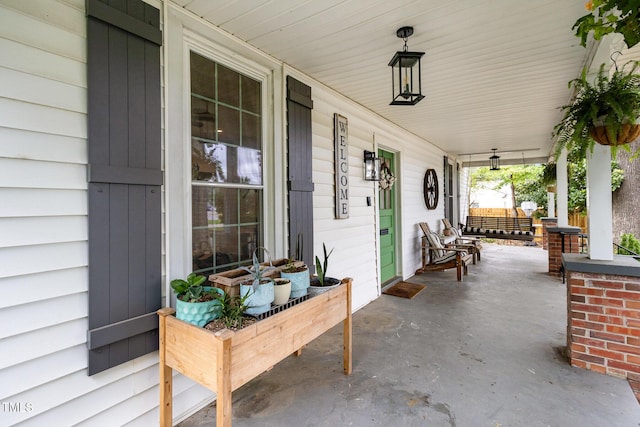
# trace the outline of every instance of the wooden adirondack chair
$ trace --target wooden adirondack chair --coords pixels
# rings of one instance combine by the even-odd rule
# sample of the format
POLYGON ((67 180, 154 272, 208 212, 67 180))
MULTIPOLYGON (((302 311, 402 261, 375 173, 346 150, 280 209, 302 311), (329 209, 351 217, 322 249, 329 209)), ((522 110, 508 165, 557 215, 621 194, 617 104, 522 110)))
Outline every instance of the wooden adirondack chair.
MULTIPOLYGON (((464 272, 464 276, 468 274, 468 264, 474 259, 473 255, 463 248, 445 247, 436 233, 426 231, 422 237, 422 267, 416 270, 415 274, 421 274, 428 271, 440 271, 455 268, 457 272, 457 280, 462 281, 464 272)), ((428 225, 424 229, 422 225, 427 223, 419 223, 423 231, 428 230, 428 225)))
POLYGON ((457 228, 451 225, 451 224, 447 218, 443 218, 442 221, 445 228, 451 230, 456 239, 455 238, 454 244, 458 247, 467 247, 474 257, 473 264, 481 260, 481 255, 480 251, 482 248, 481 240, 476 237, 463 236, 462 232, 457 228))

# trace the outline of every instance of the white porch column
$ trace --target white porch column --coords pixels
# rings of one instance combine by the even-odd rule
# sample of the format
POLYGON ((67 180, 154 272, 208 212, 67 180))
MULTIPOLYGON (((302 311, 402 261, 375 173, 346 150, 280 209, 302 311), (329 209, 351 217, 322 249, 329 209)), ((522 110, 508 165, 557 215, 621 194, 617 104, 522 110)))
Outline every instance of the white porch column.
POLYGON ((547 198, 548 198, 547 202, 548 206, 547 211, 548 212, 547 216, 551 218, 555 217, 555 199, 554 197, 555 193, 551 192, 547 192, 547 198))
POLYGON ((556 162, 556 180, 557 202, 557 227, 568 227, 568 188, 567 165, 567 150, 563 149, 556 162))
POLYGON ((611 169, 611 156, 610 147, 602 145, 596 143, 592 154, 587 149, 587 200, 589 248, 589 258, 596 260, 613 260, 612 212, 611 169))

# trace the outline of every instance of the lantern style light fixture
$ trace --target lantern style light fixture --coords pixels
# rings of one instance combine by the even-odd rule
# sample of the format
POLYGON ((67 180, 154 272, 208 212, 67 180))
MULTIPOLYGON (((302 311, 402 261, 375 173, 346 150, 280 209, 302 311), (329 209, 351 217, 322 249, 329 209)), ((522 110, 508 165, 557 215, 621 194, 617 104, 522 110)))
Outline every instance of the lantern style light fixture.
POLYGON ((424 98, 421 92, 421 58, 425 52, 412 52, 408 51, 407 40, 413 33, 413 27, 408 26, 397 29, 397 37, 404 39, 404 47, 403 51, 398 51, 393 57, 388 65, 392 67, 392 79, 393 97, 390 105, 414 105, 424 98))
POLYGON ((537 204, 533 201, 524 201, 521 203, 521 207, 527 217, 530 217, 533 212, 537 209, 537 204))
POLYGON ((364 179, 367 181, 380 181, 380 159, 375 156, 375 153, 365 150, 364 153, 364 179))
POLYGON ((496 170, 500 170, 500 157, 496 155, 496 150, 498 150, 494 148, 493 150, 492 148, 493 154, 489 159, 490 161, 490 170, 494 171, 496 170))

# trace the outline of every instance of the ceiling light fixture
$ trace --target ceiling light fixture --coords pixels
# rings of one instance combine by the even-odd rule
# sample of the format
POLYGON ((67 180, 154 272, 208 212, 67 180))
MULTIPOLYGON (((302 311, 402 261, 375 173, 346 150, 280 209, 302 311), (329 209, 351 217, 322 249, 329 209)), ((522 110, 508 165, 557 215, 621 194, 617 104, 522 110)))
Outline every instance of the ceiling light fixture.
POLYGON ((490 162, 490 170, 493 171, 500 170, 500 157, 496 155, 496 150, 498 149, 493 148, 492 151, 493 151, 493 155, 489 158, 490 162))
POLYGON ((393 97, 390 105, 414 105, 424 98, 421 92, 421 58, 425 52, 412 52, 408 51, 407 40, 413 33, 413 27, 407 26, 397 30, 397 37, 404 39, 404 47, 403 51, 398 51, 393 57, 388 65, 392 67, 392 83, 393 97))

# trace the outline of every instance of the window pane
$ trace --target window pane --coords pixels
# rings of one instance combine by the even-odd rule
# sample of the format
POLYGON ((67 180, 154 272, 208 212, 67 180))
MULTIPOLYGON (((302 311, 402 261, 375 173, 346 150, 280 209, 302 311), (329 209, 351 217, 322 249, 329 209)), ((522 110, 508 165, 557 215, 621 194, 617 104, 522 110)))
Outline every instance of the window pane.
POLYGON ((238 110, 233 109, 220 105, 218 106, 219 124, 218 140, 232 145, 240 145, 240 115, 238 110))
POLYGON ((192 136, 197 137, 215 140, 217 135, 216 128, 215 105, 213 102, 209 102, 199 98, 192 96, 191 110, 192 112, 192 136))
POLYGON ((239 194, 240 198, 239 202, 240 206, 240 224, 256 223, 260 223, 261 209, 261 196, 262 192, 260 190, 248 189, 240 189, 239 194))
POLYGON ((240 94, 239 82, 240 74, 219 64, 218 65, 218 100, 223 103, 236 107, 239 107, 239 92, 240 94))
POLYGON ((217 214, 218 224, 225 225, 237 225, 238 223, 237 195, 238 189, 230 188, 216 188, 214 191, 214 203, 217 214))
POLYGON ((250 111, 254 113, 260 113, 261 99, 260 87, 260 83, 256 81, 245 76, 241 76, 242 90, 242 109, 250 111))
POLYGON ((240 227, 240 259, 247 261, 252 259, 252 256, 257 247, 262 246, 260 238, 260 230, 258 225, 251 226, 240 227))
POLYGON ((212 195, 212 187, 192 186, 192 222, 193 228, 206 228, 211 225, 209 221, 213 210, 214 209, 212 195))
POLYGON ((204 275, 213 272, 213 256, 212 229, 194 229, 193 234, 193 271, 199 272, 204 275))
POLYGON ((262 162, 261 151, 241 147, 237 147, 237 159, 238 183, 246 184, 261 185, 262 183, 262 162))
POLYGON ((226 159, 226 153, 227 147, 223 144, 209 143, 194 139, 192 141, 192 180, 196 181, 217 182, 226 182, 226 172, 227 168, 226 159))
POLYGON ((238 227, 234 226, 232 227, 219 227, 214 229, 215 259, 215 266, 223 266, 231 264, 236 264, 240 261, 238 243, 238 227))
POLYGON ((262 146, 261 135, 261 131, 260 126, 261 122, 259 117, 248 113, 242 113, 242 146, 250 148, 258 149, 262 146))
POLYGON ((191 93, 197 93, 208 98, 215 99, 215 64, 198 54, 191 52, 191 93))

